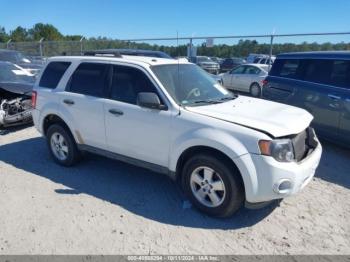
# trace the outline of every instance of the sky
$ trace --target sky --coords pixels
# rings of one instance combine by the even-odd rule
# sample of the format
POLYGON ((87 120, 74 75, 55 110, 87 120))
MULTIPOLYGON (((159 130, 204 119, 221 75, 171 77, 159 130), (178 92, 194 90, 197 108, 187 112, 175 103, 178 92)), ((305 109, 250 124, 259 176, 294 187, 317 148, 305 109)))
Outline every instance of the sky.
MULTIPOLYGON (((318 32, 335 32, 350 31, 350 0, 229 0, 108 0, 9 0, 0 0, 0 25, 8 31, 20 26, 28 28, 39 22, 52 24, 64 34, 78 34, 87 37, 104 36, 115 39, 154 38, 158 37, 195 36, 239 35, 268 34, 274 32, 278 34, 318 32)), ((300 42, 305 41, 331 42, 350 41, 350 36, 323 37, 313 37, 278 39, 276 41, 300 42)))

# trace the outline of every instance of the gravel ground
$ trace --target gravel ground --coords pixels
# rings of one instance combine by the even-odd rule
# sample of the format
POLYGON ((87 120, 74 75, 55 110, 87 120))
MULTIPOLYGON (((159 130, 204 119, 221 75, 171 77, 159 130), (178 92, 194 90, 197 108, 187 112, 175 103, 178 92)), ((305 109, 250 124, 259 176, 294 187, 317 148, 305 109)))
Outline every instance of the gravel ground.
POLYGON ((284 200, 279 206, 274 205, 258 210, 241 209, 234 217, 227 219, 213 219, 201 214, 189 206, 180 191, 170 179, 143 169, 137 168, 115 161, 91 155, 78 165, 72 168, 64 168, 53 163, 48 154, 45 142, 32 126, 0 135, 0 254, 176 254, 350 254, 350 151, 325 143, 323 157, 315 178, 299 195, 284 200))

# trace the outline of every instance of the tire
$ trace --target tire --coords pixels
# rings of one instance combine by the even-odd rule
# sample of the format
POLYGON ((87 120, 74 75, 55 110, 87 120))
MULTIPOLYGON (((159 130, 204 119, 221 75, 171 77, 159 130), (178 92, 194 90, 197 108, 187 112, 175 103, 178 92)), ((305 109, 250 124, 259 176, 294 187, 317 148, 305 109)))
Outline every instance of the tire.
POLYGON ((258 83, 253 83, 250 87, 250 94, 254 97, 261 97, 261 88, 258 83))
POLYGON ((54 161, 60 165, 65 166, 71 166, 78 162, 81 156, 74 139, 70 132, 64 125, 55 123, 49 126, 47 133, 47 144, 51 155, 54 161))
POLYGON ((189 159, 185 164, 182 173, 182 187, 185 193, 191 202, 196 208, 210 216, 219 217, 228 217, 234 214, 244 204, 244 187, 239 172, 224 161, 221 161, 214 157, 208 154, 200 154, 189 159), (213 180, 209 181, 211 172, 213 180))

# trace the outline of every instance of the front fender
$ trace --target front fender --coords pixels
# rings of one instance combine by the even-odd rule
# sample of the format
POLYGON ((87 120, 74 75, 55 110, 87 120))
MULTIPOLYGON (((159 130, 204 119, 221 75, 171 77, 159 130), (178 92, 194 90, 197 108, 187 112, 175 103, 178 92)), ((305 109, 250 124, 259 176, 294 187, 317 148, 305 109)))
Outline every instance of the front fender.
POLYGON ((193 131, 192 130, 183 134, 175 140, 171 148, 169 163, 169 169, 175 173, 178 161, 183 152, 192 147, 199 146, 206 146, 220 151, 230 158, 234 163, 240 172, 244 184, 246 196, 247 199, 256 192, 258 184, 257 173, 254 164, 246 147, 238 140, 230 134, 217 129, 205 128, 193 131))
POLYGON ((240 156, 248 153, 246 147, 239 141, 231 135, 223 131, 217 129, 207 128, 202 128, 195 130, 191 130, 187 132, 176 138, 172 144, 171 148, 169 163, 169 169, 172 171, 176 171, 177 163, 182 153, 186 150, 192 147, 199 146, 206 146, 220 151, 226 155, 233 160, 240 156))

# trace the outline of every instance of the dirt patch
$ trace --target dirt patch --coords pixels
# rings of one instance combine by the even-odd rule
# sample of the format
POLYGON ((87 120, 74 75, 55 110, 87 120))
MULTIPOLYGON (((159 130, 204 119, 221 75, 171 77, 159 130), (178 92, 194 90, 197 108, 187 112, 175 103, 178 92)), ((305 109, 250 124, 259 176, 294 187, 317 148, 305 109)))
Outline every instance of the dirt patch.
POLYGON ((324 152, 320 166, 313 181, 298 195, 284 200, 279 206, 271 206, 258 210, 241 210, 234 217, 227 219, 214 219, 203 215, 190 207, 175 184, 164 176, 115 161, 96 156, 87 156, 85 160, 73 168, 64 168, 53 163, 49 156, 44 139, 32 127, 0 135, 0 254, 134 254, 226 254, 350 254, 350 172, 350 151, 323 142, 324 152))

